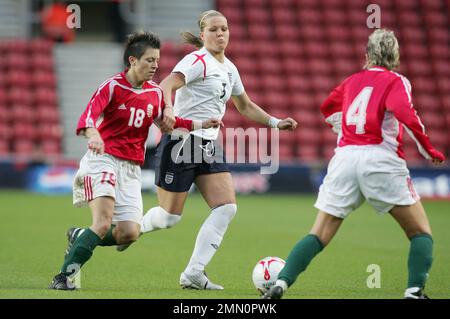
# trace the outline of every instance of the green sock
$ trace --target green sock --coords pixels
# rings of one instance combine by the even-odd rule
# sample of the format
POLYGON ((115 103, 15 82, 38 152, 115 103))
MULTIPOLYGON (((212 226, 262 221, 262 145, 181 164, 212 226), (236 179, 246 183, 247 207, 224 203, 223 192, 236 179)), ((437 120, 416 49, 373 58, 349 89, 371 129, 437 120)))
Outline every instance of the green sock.
POLYGON ((113 235, 113 231, 116 226, 117 225, 111 225, 111 226, 107 233, 99 245, 100 246, 112 246, 117 245, 116 239, 115 239, 113 235))
POLYGON ((290 286, 294 283, 300 273, 304 271, 311 261, 324 247, 319 238, 315 235, 309 234, 297 243, 291 251, 287 259, 284 267, 280 273, 278 278, 286 282, 290 286))
POLYGON ((429 271, 431 267, 433 259, 432 255, 433 245, 433 240, 431 235, 423 233, 413 236, 410 240, 410 248, 408 262, 408 270, 409 274, 408 279, 408 288, 414 287, 418 287, 423 288, 427 279, 429 271))
POLYGON ((87 260, 91 257, 96 246, 100 244, 102 240, 97 234, 87 227, 77 238, 73 244, 66 259, 61 269, 61 273, 63 273, 66 275, 70 275, 79 270, 87 260))

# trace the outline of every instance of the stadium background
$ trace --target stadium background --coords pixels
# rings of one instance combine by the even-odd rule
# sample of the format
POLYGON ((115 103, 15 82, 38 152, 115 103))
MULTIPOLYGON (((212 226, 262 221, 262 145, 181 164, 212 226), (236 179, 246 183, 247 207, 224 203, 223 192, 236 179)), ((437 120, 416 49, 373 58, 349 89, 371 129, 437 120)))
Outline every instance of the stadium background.
MULTIPOLYGON (((269 254, 286 255, 289 248, 301 234, 307 231, 313 217, 313 199, 335 147, 336 137, 324 123, 317 108, 333 87, 351 73, 360 69, 364 62, 364 51, 368 35, 373 31, 366 26, 368 4, 377 4, 381 10, 381 27, 393 28, 400 42, 401 64, 399 72, 408 77, 412 83, 414 103, 436 148, 450 156, 450 0, 226 0, 156 1, 132 0, 104 1, 0 0, 0 162, 1 242, 12 243, 1 256, 0 296, 13 297, 55 296, 38 289, 60 262, 55 252, 64 250, 64 230, 73 223, 89 224, 89 214, 71 208, 71 181, 80 159, 86 148, 86 141, 74 135, 76 123, 96 87, 105 79, 121 70, 124 35, 134 30, 150 29, 163 39, 160 66, 154 81, 158 82, 166 76, 181 57, 195 48, 181 44, 179 33, 185 29, 197 33, 196 22, 201 11, 213 8, 220 10, 227 18, 230 26, 230 44, 225 54, 237 65, 249 96, 275 117, 294 117, 301 125, 294 133, 280 132, 280 170, 275 175, 261 175, 258 164, 233 165, 233 176, 242 215, 229 235, 228 250, 212 266, 215 270, 228 269, 229 260, 237 255, 250 270, 258 258, 269 254), (45 242, 50 258, 38 266, 39 280, 29 271, 19 271, 21 261, 38 258, 25 239, 15 241, 19 233, 34 242, 45 242), (77 4, 81 10, 81 28, 69 29, 64 24, 69 14, 65 10, 68 4, 77 4), (23 274, 32 281, 30 294, 24 293, 16 282, 23 274), (255 255, 251 256, 239 251, 240 242, 254 242, 255 255), (271 237, 280 240, 268 244, 271 237), (269 197, 264 193, 278 193, 269 197)), ((425 204, 438 236, 441 229, 441 243, 450 243, 444 228, 449 223, 450 166, 435 168, 421 158, 413 141, 405 135, 405 152, 417 190, 423 197, 433 199, 425 204)), ((165 251, 185 247, 181 255, 188 259, 195 234, 207 209, 199 196, 194 195, 185 210, 203 211, 204 215, 191 213, 179 230, 153 235, 165 251), (173 239, 183 237, 185 245, 177 246, 173 239)), ((347 291, 345 297, 396 297, 396 288, 403 286, 401 280, 387 291, 373 293, 364 289, 364 269, 361 277, 363 290, 353 290, 352 281, 337 281, 335 289, 324 293, 317 277, 324 265, 312 272, 309 284, 294 296, 325 297, 340 297, 340 287, 347 291)), ((382 244, 402 238, 392 221, 361 213, 352 223, 359 228, 339 237, 347 244, 375 229, 389 233, 379 243, 371 242, 367 248, 382 251, 382 244)), ((152 149, 160 138, 157 129, 152 129, 143 179, 145 207, 151 207, 156 199, 149 190, 154 188, 151 167, 152 149)), ((260 127, 241 117, 230 103, 223 123, 228 127, 260 127)), ((449 279, 448 249, 442 262, 433 268, 442 276, 435 279, 436 285, 449 279)), ((381 261, 389 264, 394 256, 403 255, 407 243, 403 241, 381 261)), ((180 262, 175 257, 173 271, 168 267, 161 277, 175 278, 170 284, 176 283, 180 262)), ((247 140, 239 155, 247 158, 259 148, 247 140)), ((133 297, 176 297, 175 293, 149 295, 143 287, 142 293, 125 295, 133 297)), ((246 288, 239 287, 227 297, 253 297, 246 288)), ((127 256, 144 254, 147 237, 127 256)), ((80 297, 119 297, 120 293, 106 295, 97 292, 80 297)), ((248 281, 249 274, 236 271, 229 275, 248 281)), ((391 278, 404 278, 402 263, 391 278)), ((117 258, 112 252, 104 252, 105 260, 117 258)), ((344 257, 329 253, 328 258, 334 261, 344 257)), ((93 263, 90 273, 105 266, 93 263)), ((448 292, 443 289, 438 296, 445 297, 448 292)), ((229 286, 239 286, 230 279, 229 286)), ((168 258, 160 255, 146 258, 168 258)), ((190 297, 205 297, 193 293, 190 297)), ((207 295, 219 299, 222 295, 207 295)), ((361 210, 370 211, 365 205, 361 210)))

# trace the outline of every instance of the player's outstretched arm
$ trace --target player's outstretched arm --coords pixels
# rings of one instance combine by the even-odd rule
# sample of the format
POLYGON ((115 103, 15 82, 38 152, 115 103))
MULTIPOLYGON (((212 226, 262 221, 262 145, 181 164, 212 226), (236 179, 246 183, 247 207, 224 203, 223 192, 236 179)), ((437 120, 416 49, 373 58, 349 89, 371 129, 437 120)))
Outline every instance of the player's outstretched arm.
POLYGON ((245 92, 243 94, 236 96, 232 96, 233 103, 241 114, 250 119, 254 121, 262 124, 267 125, 273 128, 277 128, 283 130, 293 130, 297 127, 298 123, 293 119, 288 117, 288 118, 281 120, 274 117, 270 115, 266 112, 263 109, 253 102, 251 100, 245 92))

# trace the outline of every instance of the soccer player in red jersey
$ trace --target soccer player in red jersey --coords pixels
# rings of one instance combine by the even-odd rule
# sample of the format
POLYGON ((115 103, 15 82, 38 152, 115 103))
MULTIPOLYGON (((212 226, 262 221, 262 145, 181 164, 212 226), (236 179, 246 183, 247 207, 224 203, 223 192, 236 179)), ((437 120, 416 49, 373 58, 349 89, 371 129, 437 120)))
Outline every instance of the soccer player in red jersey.
POLYGON ((69 244, 60 273, 53 278, 50 288, 61 290, 71 290, 75 289, 68 277, 74 275, 91 256, 96 246, 108 246, 132 243, 139 237, 143 212, 141 192, 141 174, 140 165, 144 163, 145 145, 150 126, 155 122, 163 132, 170 132, 174 127, 187 129, 216 127, 222 124, 220 120, 193 121, 176 117, 170 120, 172 110, 165 106, 162 89, 151 80, 157 69, 160 56, 160 39, 150 32, 138 32, 128 37, 124 54, 124 61, 127 69, 102 83, 93 95, 84 112, 79 120, 76 133, 88 137, 88 151, 81 160, 79 169, 75 177, 73 188, 73 203, 78 207, 88 205, 92 213, 92 225, 88 228, 71 228, 67 233, 69 244))
POLYGON ((390 213, 403 229, 410 241, 410 248, 408 262, 408 282, 404 297, 408 299, 422 299, 427 298, 423 291, 432 261, 433 240, 428 219, 420 200, 413 187, 402 149, 402 136, 404 128, 416 142, 420 153, 435 164, 444 162, 444 155, 432 147, 422 123, 413 106, 411 95, 411 85, 405 77, 393 71, 399 65, 399 49, 397 40, 392 31, 381 29, 373 32, 368 39, 365 69, 349 77, 333 90, 321 106, 321 110, 327 122, 338 135, 338 145, 334 156, 329 164, 327 174, 320 188, 315 206, 319 211, 315 222, 309 234, 297 243, 288 256, 284 269, 280 272, 277 282, 262 298, 269 299, 279 299, 287 289, 306 268, 311 261, 332 239, 345 217, 355 210, 366 200, 379 214, 390 213))

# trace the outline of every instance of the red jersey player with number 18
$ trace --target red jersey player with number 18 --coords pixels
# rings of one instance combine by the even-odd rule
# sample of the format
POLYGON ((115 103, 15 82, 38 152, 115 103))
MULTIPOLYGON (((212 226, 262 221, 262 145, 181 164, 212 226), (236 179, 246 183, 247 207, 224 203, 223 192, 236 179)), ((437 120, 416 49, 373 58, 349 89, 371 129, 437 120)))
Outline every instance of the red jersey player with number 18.
POLYGON ((288 256, 285 267, 280 273, 276 284, 262 297, 266 299, 278 299, 305 269, 313 258, 330 242, 344 219, 366 200, 379 213, 390 213, 403 229, 410 241, 410 249, 408 261, 408 282, 404 297, 408 299, 422 299, 427 298, 423 291, 432 261, 432 251, 433 243, 430 226, 424 209, 412 184, 401 147, 403 128, 407 131, 416 142, 422 155, 437 165, 445 160, 443 154, 433 148, 422 123, 413 107, 411 95, 411 85, 405 77, 392 71, 399 63, 399 49, 397 40, 392 31, 380 29, 373 32, 368 41, 366 69, 351 76, 335 89, 321 106, 321 110, 329 124, 338 135, 338 146, 335 154, 329 164, 327 174, 320 188, 315 207, 319 209, 316 221, 308 235, 297 243, 288 256))
POLYGON ((95 92, 80 119, 77 128, 77 135, 85 135, 88 139, 88 151, 82 159, 74 181, 73 196, 75 206, 89 205, 92 212, 93 222, 89 228, 71 228, 68 232, 69 247, 66 252, 65 260, 60 272, 52 281, 50 289, 71 290, 75 288, 69 280, 91 256, 96 246, 109 246, 123 244, 129 244, 137 239, 140 233, 140 225, 143 214, 141 191, 141 176, 140 165, 144 163, 145 145, 150 127, 154 121, 165 132, 169 132, 175 127, 188 129, 216 127, 221 124, 220 120, 193 121, 175 117, 175 122, 165 119, 167 110, 171 115, 171 110, 164 105, 163 93, 160 87, 150 80, 158 68, 160 43, 159 37, 151 33, 136 33, 129 36, 124 53, 124 61, 128 69, 105 81, 95 92))

